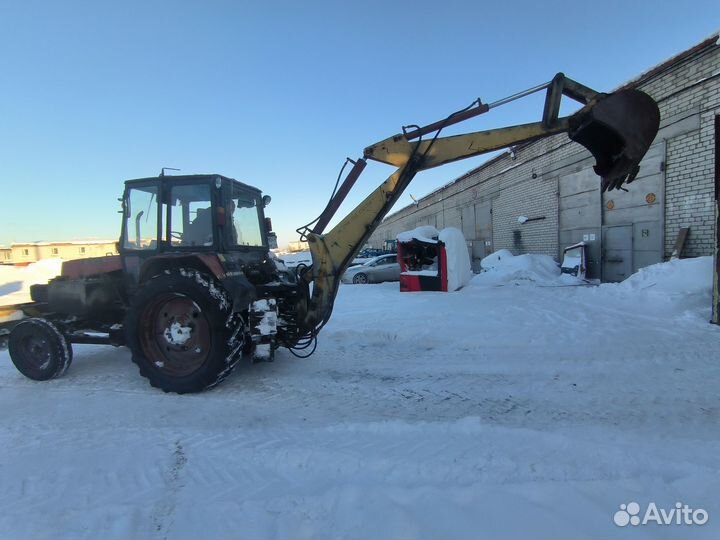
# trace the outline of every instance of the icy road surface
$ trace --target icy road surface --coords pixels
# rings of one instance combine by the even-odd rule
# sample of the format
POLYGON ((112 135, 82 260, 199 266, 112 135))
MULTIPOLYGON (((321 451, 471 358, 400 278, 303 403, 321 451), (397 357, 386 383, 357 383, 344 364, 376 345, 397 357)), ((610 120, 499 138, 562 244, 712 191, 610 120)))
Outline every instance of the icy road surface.
POLYGON ((274 364, 243 365, 217 389, 199 395, 177 396, 156 391, 140 378, 125 349, 76 345, 74 362, 66 377, 42 384, 24 378, 12 367, 7 351, 0 352, 0 538, 176 539, 279 538, 720 538, 720 329, 710 324, 710 260, 675 262, 649 270, 621 285, 550 287, 516 273, 509 280, 488 272, 457 293, 399 293, 397 283, 341 287, 333 318, 321 334, 316 355, 300 361, 281 349, 274 364), (672 509, 677 501, 708 512, 706 525, 614 525, 613 516, 624 503, 672 509))

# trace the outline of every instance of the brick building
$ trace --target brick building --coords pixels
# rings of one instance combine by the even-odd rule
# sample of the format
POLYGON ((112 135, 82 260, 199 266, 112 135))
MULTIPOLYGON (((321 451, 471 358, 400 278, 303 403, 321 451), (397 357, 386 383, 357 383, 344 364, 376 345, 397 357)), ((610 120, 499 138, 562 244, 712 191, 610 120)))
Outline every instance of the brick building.
POLYGON ((600 194, 598 177, 593 172, 594 159, 584 148, 561 135, 514 147, 431 194, 387 217, 370 239, 370 245, 378 247, 401 232, 425 223, 440 228, 453 226, 461 229, 466 237, 476 271, 483 256, 503 247, 517 254, 526 253, 547 254, 559 260, 563 247, 582 240, 588 244, 590 277, 601 277, 607 281, 619 281, 639 268, 668 259, 680 228, 690 228, 683 256, 712 255, 714 250, 714 179, 715 117, 720 114, 720 40, 714 36, 639 76, 623 87, 644 90, 658 102, 661 115, 660 131, 644 159, 637 179, 627 186, 628 190, 600 194), (531 220, 521 224, 517 219, 522 216, 531 220))

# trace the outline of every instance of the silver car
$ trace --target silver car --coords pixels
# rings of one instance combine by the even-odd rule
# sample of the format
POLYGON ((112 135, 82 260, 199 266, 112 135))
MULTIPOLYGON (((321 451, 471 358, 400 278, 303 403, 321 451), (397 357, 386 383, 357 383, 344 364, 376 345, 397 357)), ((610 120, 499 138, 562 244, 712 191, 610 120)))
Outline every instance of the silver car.
POLYGON ((340 280, 344 283, 352 283, 356 284, 377 283, 387 281, 399 281, 400 277, 400 266, 397 260, 397 254, 387 254, 375 257, 360 265, 353 266, 347 269, 340 280))

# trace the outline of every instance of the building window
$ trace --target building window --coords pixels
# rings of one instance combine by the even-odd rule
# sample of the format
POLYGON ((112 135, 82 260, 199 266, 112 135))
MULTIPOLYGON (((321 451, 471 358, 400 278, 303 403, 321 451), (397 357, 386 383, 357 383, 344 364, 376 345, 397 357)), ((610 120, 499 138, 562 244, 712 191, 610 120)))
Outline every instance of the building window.
POLYGON ((25 256, 29 256, 29 250, 27 249, 23 249, 23 255, 25 256))
POLYGON ((52 253, 53 255, 57 255, 58 253, 58 248, 52 248, 52 253))
POLYGON ((80 252, 81 254, 85 254, 86 250, 86 248, 84 247, 80 247, 80 252))

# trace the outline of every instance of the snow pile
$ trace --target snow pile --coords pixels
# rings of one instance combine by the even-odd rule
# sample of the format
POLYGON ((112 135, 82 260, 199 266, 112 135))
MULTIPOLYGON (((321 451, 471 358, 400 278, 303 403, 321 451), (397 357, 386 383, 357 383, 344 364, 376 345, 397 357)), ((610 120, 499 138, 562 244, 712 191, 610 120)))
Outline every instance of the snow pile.
POLYGON ((52 278, 60 274, 63 260, 58 258, 42 260, 24 267, 12 266, 0 266, 0 305, 9 305, 27 302, 31 301, 30 294, 30 286, 34 284, 45 284, 52 278))
POLYGON ((414 240, 427 243, 437 243, 440 232, 434 227, 427 225, 425 226, 420 226, 412 230, 399 233, 397 236, 397 240, 402 243, 411 242, 414 240))
POLYGON ((706 322, 711 318, 713 271, 713 258, 707 257, 673 260, 643 268, 620 283, 607 283, 598 287, 596 293, 603 298, 615 297, 617 303, 631 299, 638 304, 648 306, 648 310, 674 318, 685 318, 696 319, 706 322))
POLYGON ((522 284, 541 285, 570 285, 579 284, 584 282, 572 276, 561 273, 560 268, 551 256, 526 254, 515 256, 508 250, 501 249, 482 259, 481 264, 483 272, 474 278, 474 283, 482 285, 522 284))
POLYGON ((465 238, 460 230, 455 228, 445 228, 440 232, 438 237, 445 245, 447 264, 447 269, 448 291, 454 291, 459 289, 469 283, 473 276, 469 254, 465 238))
POLYGON ((624 290, 635 290, 652 288, 656 291, 668 294, 686 294, 709 293, 712 287, 713 273, 713 257, 704 257, 685 259, 679 259, 653 265, 643 268, 629 277, 617 286, 624 290))

